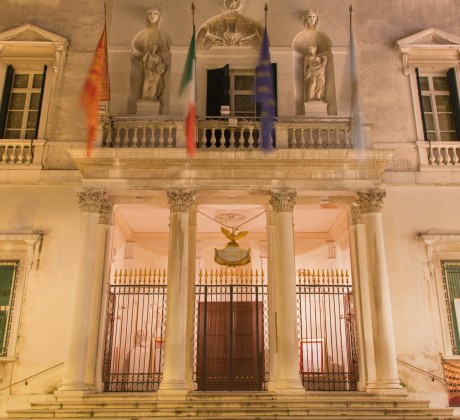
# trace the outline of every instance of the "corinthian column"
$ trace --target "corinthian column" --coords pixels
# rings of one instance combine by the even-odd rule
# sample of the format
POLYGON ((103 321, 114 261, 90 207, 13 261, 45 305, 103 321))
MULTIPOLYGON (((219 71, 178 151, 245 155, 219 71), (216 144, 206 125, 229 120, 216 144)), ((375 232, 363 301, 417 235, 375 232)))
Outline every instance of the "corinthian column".
POLYGON ((388 276, 383 234, 381 210, 386 193, 380 190, 359 191, 357 202, 364 219, 367 253, 367 260, 369 283, 369 290, 371 306, 375 362, 375 388, 383 391, 401 389, 398 377, 390 295, 388 276))
POLYGON ((296 281, 293 218, 293 212, 296 196, 295 192, 284 190, 280 192, 272 192, 270 202, 274 210, 275 240, 273 275, 274 286, 273 290, 276 297, 275 327, 276 335, 276 347, 278 354, 276 385, 276 391, 282 393, 303 392, 303 387, 300 380, 299 367, 299 346, 297 326, 296 281))
POLYGON ((192 193, 179 190, 167 191, 168 201, 171 209, 170 218, 170 231, 168 261, 167 300, 167 307, 165 331, 165 351, 163 377, 159 390, 159 394, 182 394, 187 392, 186 373, 186 357, 187 317, 188 283, 189 273, 188 269, 189 257, 189 210, 194 201, 192 193))
POLYGON ((79 245, 77 256, 77 275, 73 287, 68 336, 68 346, 65 360, 63 381, 58 391, 64 392, 69 391, 94 392, 94 358, 90 346, 97 346, 97 340, 92 335, 94 327, 91 321, 94 317, 95 295, 100 290, 95 285, 95 276, 98 264, 98 254, 96 250, 99 214, 104 198, 103 190, 93 189, 87 189, 77 192, 78 203, 81 211, 81 219, 79 245))
POLYGON ((350 232, 351 261, 355 303, 355 313, 358 335, 357 339, 358 351, 359 390, 369 390, 375 386, 375 364, 373 334, 371 304, 369 288, 369 280, 366 241, 366 235, 364 223, 364 219, 361 214, 358 203, 355 202, 351 207, 351 212, 352 220, 349 228, 350 232))

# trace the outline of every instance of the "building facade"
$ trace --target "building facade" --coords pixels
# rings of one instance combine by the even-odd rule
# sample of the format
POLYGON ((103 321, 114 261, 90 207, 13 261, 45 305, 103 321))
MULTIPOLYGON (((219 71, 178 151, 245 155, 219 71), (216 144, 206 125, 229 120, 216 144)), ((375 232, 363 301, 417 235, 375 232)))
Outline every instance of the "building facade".
POLYGON ((345 390, 350 399, 357 393, 430 401, 434 408, 458 404, 460 265, 460 226, 455 217, 460 200, 460 106, 459 102, 460 12, 455 0, 353 1, 351 9, 340 0, 317 1, 271 0, 266 3, 258 0, 197 0, 193 7, 178 0, 137 1, 113 0, 106 3, 109 77, 110 100, 101 102, 97 137, 90 158, 86 148, 87 126, 78 100, 105 22, 103 1, 82 1, 69 4, 61 0, 6 0, 0 23, 0 189, 5 204, 0 209, 0 412, 24 408, 34 401, 97 394, 121 393, 180 399, 193 394, 217 391, 299 396, 345 390), (196 135, 194 156, 187 150, 183 100, 179 95, 193 24, 196 30, 196 135), (275 114, 268 141, 270 150, 264 150, 258 71, 265 27, 269 36, 275 114))

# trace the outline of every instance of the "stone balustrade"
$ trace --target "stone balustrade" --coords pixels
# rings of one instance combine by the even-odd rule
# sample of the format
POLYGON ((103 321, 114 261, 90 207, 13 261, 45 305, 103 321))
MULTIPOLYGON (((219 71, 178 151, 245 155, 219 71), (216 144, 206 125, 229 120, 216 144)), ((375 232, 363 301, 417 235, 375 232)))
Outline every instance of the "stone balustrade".
MULTIPOLYGON (((280 149, 349 149, 353 147, 350 124, 350 120, 346 118, 331 118, 308 120, 299 118, 295 120, 277 120, 272 131, 272 147, 280 149)), ((185 140, 184 125, 182 121, 165 120, 165 121, 122 117, 102 120, 102 146, 130 148, 142 147, 155 148, 178 148, 185 147, 185 140)), ((260 147, 260 120, 240 118, 230 125, 228 119, 218 118, 210 118, 198 121, 198 131, 197 144, 198 148, 223 148, 256 149, 260 147)))
POLYGON ((460 142, 456 141, 431 141, 433 142, 418 141, 417 146, 419 151, 420 165, 421 168, 426 167, 453 167, 451 166, 460 167, 460 142))
POLYGON ((45 141, 43 140, 26 140, 2 139, 0 142, 0 165, 13 165, 22 166, 20 165, 29 166, 35 163, 41 165, 41 163, 45 141))

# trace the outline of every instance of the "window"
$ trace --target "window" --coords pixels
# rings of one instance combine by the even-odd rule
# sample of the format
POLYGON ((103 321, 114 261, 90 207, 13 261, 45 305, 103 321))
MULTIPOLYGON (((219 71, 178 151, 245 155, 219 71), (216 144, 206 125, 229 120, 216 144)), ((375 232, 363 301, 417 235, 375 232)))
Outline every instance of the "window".
MULTIPOLYGON (((245 117, 255 117, 259 115, 259 111, 256 104, 255 91, 255 68, 237 69, 230 69, 229 64, 221 68, 207 70, 207 93, 206 116, 220 116, 220 110, 221 106, 226 105, 230 106, 230 112, 232 116, 245 117)), ((276 64, 272 63, 272 70, 274 85, 275 102, 277 93, 276 82, 276 64)), ((275 115, 277 109, 275 106, 275 115)))
POLYGON ((450 336, 452 345, 453 354, 460 355, 460 333, 459 329, 460 323, 460 260, 458 261, 441 261, 441 266, 444 290, 444 295, 446 300, 446 304, 448 316, 450 336))
POLYGON ((5 82, 0 123, 0 138, 11 139, 34 139, 38 137, 38 132, 43 93, 46 76, 46 65, 41 71, 33 70, 15 70, 13 66, 9 64, 5 82))
POLYGON ((0 356, 6 356, 8 347, 12 321, 12 315, 14 311, 14 307, 19 267, 19 261, 0 261, 0 356))
POLYGON ((435 70, 421 69, 417 68, 416 70, 420 104, 424 135, 424 140, 435 141, 451 141, 460 140, 460 110, 458 104, 458 93, 456 83, 455 71, 453 68, 445 72, 438 72, 435 70))
POLYGON ((65 58, 68 41, 64 38, 33 25, 24 25, 0 34, 0 49, 2 53, 0 59, 0 139, 44 139, 48 109, 51 97, 59 79, 65 58))

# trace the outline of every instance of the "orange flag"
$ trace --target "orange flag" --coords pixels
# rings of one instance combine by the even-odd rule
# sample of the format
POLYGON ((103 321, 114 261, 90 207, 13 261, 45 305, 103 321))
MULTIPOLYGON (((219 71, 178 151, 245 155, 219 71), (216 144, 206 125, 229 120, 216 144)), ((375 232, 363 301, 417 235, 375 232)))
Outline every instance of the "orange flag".
POLYGON ((87 116, 88 137, 87 138, 87 156, 91 158, 93 143, 95 141, 99 117, 99 105, 102 100, 106 101, 110 99, 110 94, 108 70, 107 38, 106 33, 106 27, 104 24, 104 28, 98 43, 90 70, 82 91, 80 102, 87 116))

